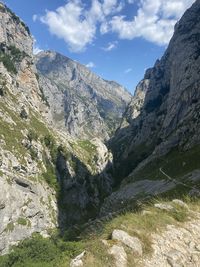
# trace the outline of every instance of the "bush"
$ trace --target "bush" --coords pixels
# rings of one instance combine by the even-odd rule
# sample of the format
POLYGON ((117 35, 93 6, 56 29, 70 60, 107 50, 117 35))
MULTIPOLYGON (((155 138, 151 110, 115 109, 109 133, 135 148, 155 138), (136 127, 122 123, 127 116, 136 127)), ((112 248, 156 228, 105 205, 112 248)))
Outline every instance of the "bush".
POLYGON ((17 221, 17 222, 19 225, 23 225, 24 226, 28 224, 28 222, 26 218, 20 217, 19 217, 17 221))
POLYGON ((53 187, 56 191, 58 190, 58 186, 57 177, 55 171, 54 166, 52 166, 49 162, 47 165, 46 163, 46 167, 47 171, 44 173, 42 175, 46 182, 48 183, 50 187, 53 187))
POLYGON ((66 260, 69 261, 69 257, 73 257, 77 255, 82 252, 83 248, 82 244, 79 242, 65 242, 57 237, 46 239, 37 234, 34 234, 31 239, 27 239, 21 242, 18 247, 13 247, 13 251, 9 254, 2 257, 0 257, 0 266, 3 267, 33 267, 31 266, 38 267, 49 267, 60 266, 64 259, 66 265, 66 260))
POLYGON ((2 62, 5 67, 8 71, 8 72, 16 74, 17 72, 16 68, 14 64, 10 55, 6 54, 5 54, 1 52, 0 55, 0 62, 2 62))

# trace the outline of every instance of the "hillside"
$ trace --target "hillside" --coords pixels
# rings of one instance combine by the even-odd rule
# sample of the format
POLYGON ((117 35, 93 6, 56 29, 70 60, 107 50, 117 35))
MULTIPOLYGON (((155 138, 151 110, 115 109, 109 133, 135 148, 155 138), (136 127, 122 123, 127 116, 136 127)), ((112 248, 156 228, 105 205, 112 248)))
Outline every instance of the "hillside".
POLYGON ((147 70, 144 79, 139 85, 135 96, 126 111, 122 125, 117 131, 115 135, 109 142, 110 147, 113 153, 114 161, 116 187, 122 182, 120 189, 113 193, 105 202, 102 212, 114 209, 118 210, 121 202, 131 202, 142 192, 143 195, 152 195, 172 189, 176 190, 176 185, 180 186, 179 180, 189 185, 196 183, 198 189, 199 179, 198 173, 200 166, 198 158, 200 152, 199 147, 200 141, 199 136, 199 121, 200 102, 199 87, 200 81, 199 74, 200 68, 199 37, 200 19, 198 15, 200 11, 200 2, 196 1, 190 9, 186 11, 182 18, 176 25, 175 32, 163 57, 157 61, 152 69, 147 70), (144 102, 144 104, 138 108, 138 101, 144 102), (138 96, 138 92, 143 92, 143 94, 138 96), (140 110, 136 117, 136 110, 140 110))

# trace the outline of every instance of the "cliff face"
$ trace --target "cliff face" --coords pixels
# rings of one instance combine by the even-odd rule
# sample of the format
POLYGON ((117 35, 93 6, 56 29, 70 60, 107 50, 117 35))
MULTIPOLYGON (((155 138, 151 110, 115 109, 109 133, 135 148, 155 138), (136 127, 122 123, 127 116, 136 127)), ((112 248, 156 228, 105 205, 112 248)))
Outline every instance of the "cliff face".
MULTIPOLYGON (((144 180, 149 179, 158 180, 167 179, 166 175, 163 176, 162 169, 164 165, 169 170, 167 174, 173 171, 172 167, 170 171, 170 164, 174 164, 173 161, 177 163, 177 172, 169 176, 174 178, 183 176, 193 169, 200 167, 197 161, 198 153, 198 145, 200 142, 200 116, 200 89, 199 91, 200 77, 200 19, 199 15, 200 9, 200 1, 198 0, 193 5, 184 15, 176 25, 174 35, 163 57, 155 63, 154 67, 146 72, 145 79, 145 88, 147 88, 143 106, 140 110, 139 116, 135 117, 135 108, 137 111, 137 91, 125 115, 126 127, 119 129, 114 137, 110 140, 110 145, 114 154, 115 171, 115 178, 118 183, 127 177, 122 184, 121 189, 128 182, 133 182, 141 180, 138 184, 127 185, 123 192, 118 192, 110 198, 111 202, 119 197, 122 198, 128 195, 126 193, 129 188, 129 196, 131 196, 131 186, 135 191, 138 185, 144 192, 148 187, 144 180), (193 152, 193 166, 189 161, 183 160, 193 152), (175 158, 175 152, 178 158, 175 158), (191 152, 195 147, 195 151, 191 152)), ((151 183, 150 188, 155 185, 151 183)), ((169 188, 165 184, 163 187, 169 188)), ((155 191, 160 189, 155 187, 155 191)))
POLYGON ((4 253, 8 251, 9 246, 15 244, 20 240, 30 235, 34 232, 40 232, 47 236, 47 229, 55 227, 57 223, 56 220, 57 207, 56 206, 55 191, 49 187, 45 181, 40 178, 41 173, 46 171, 46 167, 40 164, 42 161, 43 145, 39 140, 39 136, 42 130, 36 128, 41 127, 46 131, 45 127, 38 117, 46 113, 48 109, 41 99, 41 94, 35 73, 35 67, 33 63, 32 48, 32 41, 28 29, 22 21, 6 7, 0 3, 0 110, 0 184, 1 188, 0 203, 0 253, 4 253), (37 131, 38 140, 32 136, 37 131))
MULTIPOLYGON (((0 254, 7 253, 10 246, 16 244, 21 240, 30 236, 33 232, 38 232, 45 236, 49 235, 48 230, 58 226, 62 228, 95 216, 104 197, 111 193, 112 179, 111 175, 107 173, 107 169, 112 165, 112 156, 105 145, 97 138, 86 140, 76 140, 65 128, 65 117, 70 115, 71 109, 87 122, 87 105, 92 109, 88 111, 91 117, 93 112, 101 122, 92 117, 90 126, 94 124, 94 129, 87 128, 95 133, 86 136, 97 135, 97 129, 102 139, 107 137, 106 127, 95 106, 96 100, 92 101, 92 96, 82 105, 75 99, 75 95, 70 96, 72 87, 69 92, 59 91, 57 85, 53 84, 49 78, 38 76, 32 52, 33 41, 25 24, 4 5, 0 3, 0 131, 0 184, 1 188, 0 203, 0 254), (62 124, 65 129, 64 132, 53 124, 54 120, 58 122, 56 126, 62 124), (59 113, 62 109, 65 114, 60 122, 59 113), (42 91, 41 82, 47 82, 47 86, 42 91), (69 103, 62 104, 63 99, 69 99, 69 103), (58 101, 54 101, 53 96, 58 97, 58 101), (77 111, 76 103, 78 103, 78 111, 77 111), (49 96, 47 100, 45 93, 49 96)), ((115 85, 117 95, 116 99, 120 104, 117 115, 121 114, 126 101, 130 98, 130 94, 120 98, 121 86, 115 85)), ((108 92, 115 98, 113 85, 107 85, 108 92)), ((65 85, 66 81, 62 72, 57 74, 65 85)), ((59 56, 61 63, 66 61, 65 57, 59 56)), ((72 121, 75 133, 78 125, 72 121)), ((83 67, 88 76, 93 75, 83 67)), ((78 90, 73 83, 74 90, 78 95, 78 90)), ((53 66, 46 65, 47 70, 53 66)), ((50 52, 53 57, 58 55, 50 52)), ((80 98, 85 98, 79 94, 80 98)), ((110 103, 107 108, 110 109, 110 103)))
POLYGON ((36 64, 40 79, 40 85, 44 92, 49 102, 54 124, 65 131, 76 137, 85 138, 97 137, 103 139, 107 139, 119 125, 123 113, 127 104, 129 103, 131 96, 123 87, 116 83, 107 81, 104 80, 93 73, 86 67, 70 59, 55 52, 48 51, 39 53, 36 57, 36 64))

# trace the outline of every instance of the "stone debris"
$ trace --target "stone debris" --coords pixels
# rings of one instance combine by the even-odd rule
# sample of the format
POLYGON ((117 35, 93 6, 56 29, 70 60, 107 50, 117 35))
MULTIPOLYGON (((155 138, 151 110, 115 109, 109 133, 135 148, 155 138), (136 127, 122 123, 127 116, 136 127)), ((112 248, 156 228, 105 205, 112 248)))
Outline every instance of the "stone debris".
POLYGON ((76 257, 77 258, 72 259, 72 261, 70 263, 70 267, 79 267, 83 266, 83 257, 85 256, 86 252, 87 251, 83 251, 83 252, 76 257))
POLYGON ((142 248, 142 244, 139 238, 130 236, 128 233, 122 230, 114 230, 112 234, 112 239, 115 240, 119 241, 125 245, 132 249, 133 253, 138 254, 136 255, 142 256, 143 251, 142 248))
POLYGON ((115 266, 118 267, 126 267, 127 265, 127 255, 123 247, 124 246, 118 245, 114 245, 109 249, 108 253, 112 255, 114 257, 115 261, 115 266))
POLYGON ((174 209, 172 205, 169 204, 157 203, 153 205, 155 206, 153 207, 155 207, 161 210, 170 211, 174 209))
POLYGON ((153 245, 152 246, 154 251, 152 255, 140 261, 143 267, 159 267, 157 266, 166 267, 200 267, 200 248, 199 244, 200 236, 200 219, 196 219, 183 224, 181 228, 174 225, 168 225, 167 230, 160 234, 152 234, 152 241, 153 245))

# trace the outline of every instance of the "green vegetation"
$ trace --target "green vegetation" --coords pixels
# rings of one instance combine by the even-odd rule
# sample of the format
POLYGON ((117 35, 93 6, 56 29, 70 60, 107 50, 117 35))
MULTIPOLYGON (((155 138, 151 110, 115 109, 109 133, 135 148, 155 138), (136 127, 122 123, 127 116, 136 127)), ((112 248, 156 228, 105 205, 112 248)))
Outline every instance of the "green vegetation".
POLYGON ((21 225, 31 227, 31 223, 30 220, 27 219, 22 217, 19 217, 17 221, 18 224, 21 225))
POLYGON ((42 238, 39 234, 34 234, 31 239, 27 239, 21 242, 18 247, 14 247, 11 253, 0 258, 0 267, 28 267, 26 266, 33 267, 54 267, 58 266, 61 267, 68 266, 70 258, 75 256, 82 252, 83 247, 81 242, 66 242, 56 236, 52 236, 52 238, 48 239, 42 238))
MULTIPOLYGON (((78 237, 79 241, 68 241, 77 238, 77 230, 73 233, 68 230, 63 238, 54 232, 49 239, 42 238, 39 234, 34 234, 32 237, 21 242, 18 247, 13 247, 12 252, 8 255, 0 257, 0 267, 22 267, 29 266, 38 267, 42 266, 49 267, 64 267, 69 266, 70 260, 81 253, 85 249, 87 252, 84 258, 84 267, 100 267, 104 266, 113 267, 114 263, 113 258, 107 252, 108 248, 102 243, 103 238, 111 245, 118 243, 110 238, 114 229, 120 229, 129 233, 130 235, 138 237, 142 242, 144 255, 152 253, 151 243, 152 245, 151 234, 154 233, 160 234, 164 229, 165 231, 167 224, 181 226, 183 222, 185 222, 195 216, 188 209, 167 200, 169 199, 155 199, 150 202, 142 206, 140 211, 125 212, 107 222, 102 222, 100 227, 91 230, 87 227, 86 229, 82 229, 82 233, 78 237), (172 204, 173 209, 168 211, 159 209, 154 207, 154 203, 172 204), (143 210, 147 211, 144 215, 141 211, 143 210)), ((188 197, 184 197, 184 201, 188 205, 190 210, 200 212, 200 200, 196 199, 191 199, 188 197)), ((131 250, 125 247, 131 266, 137 266, 137 257, 133 255, 131 250)), ((25 225, 24 220, 22 225, 25 225)), ((14 229, 14 224, 12 229, 14 229)))
POLYGON ((49 186, 53 188, 57 191, 58 191, 59 187, 57 180, 56 171, 55 173, 55 168, 52 164, 51 166, 51 163, 47 163, 45 164, 46 166, 47 171, 42 174, 43 179, 47 182, 49 186))
POLYGON ((7 85, 7 83, 5 77, 4 78, 1 74, 0 77, 0 96, 5 96, 8 90, 7 85))
POLYGON ((79 141, 69 144, 72 146, 73 150, 77 156, 85 165, 89 167, 91 172, 95 173, 96 165, 96 146, 93 144, 88 140, 79 140, 79 141))
POLYGON ((14 229, 14 224, 15 223, 11 222, 9 223, 8 223, 6 228, 5 231, 8 232, 12 232, 14 229))
POLYGON ((19 24, 20 24, 25 28, 29 35, 31 34, 29 29, 27 25, 22 21, 21 20, 14 12, 11 12, 13 11, 6 6, 6 10, 11 14, 13 20, 14 20, 19 24))
MULTIPOLYGON (((195 146, 195 147, 189 150, 185 151, 179 151, 177 147, 168 153, 168 154, 149 163, 136 173, 132 176, 130 176, 122 183, 129 183, 134 181, 148 179, 152 180, 156 180, 167 179, 166 177, 160 170, 164 171, 165 173, 174 179, 183 181, 183 177, 191 172, 196 169, 200 169, 200 163, 199 159, 200 155, 200 146, 195 146)), ((185 183, 189 185, 192 183, 188 180, 190 179, 185 179, 185 183)))
POLYGON ((0 60, 4 65, 8 71, 9 72, 16 74, 17 72, 17 70, 15 64, 16 63, 20 62, 25 56, 26 55, 25 52, 21 52, 19 49, 12 45, 8 47, 8 51, 5 53, 1 51, 0 52, 0 60))

